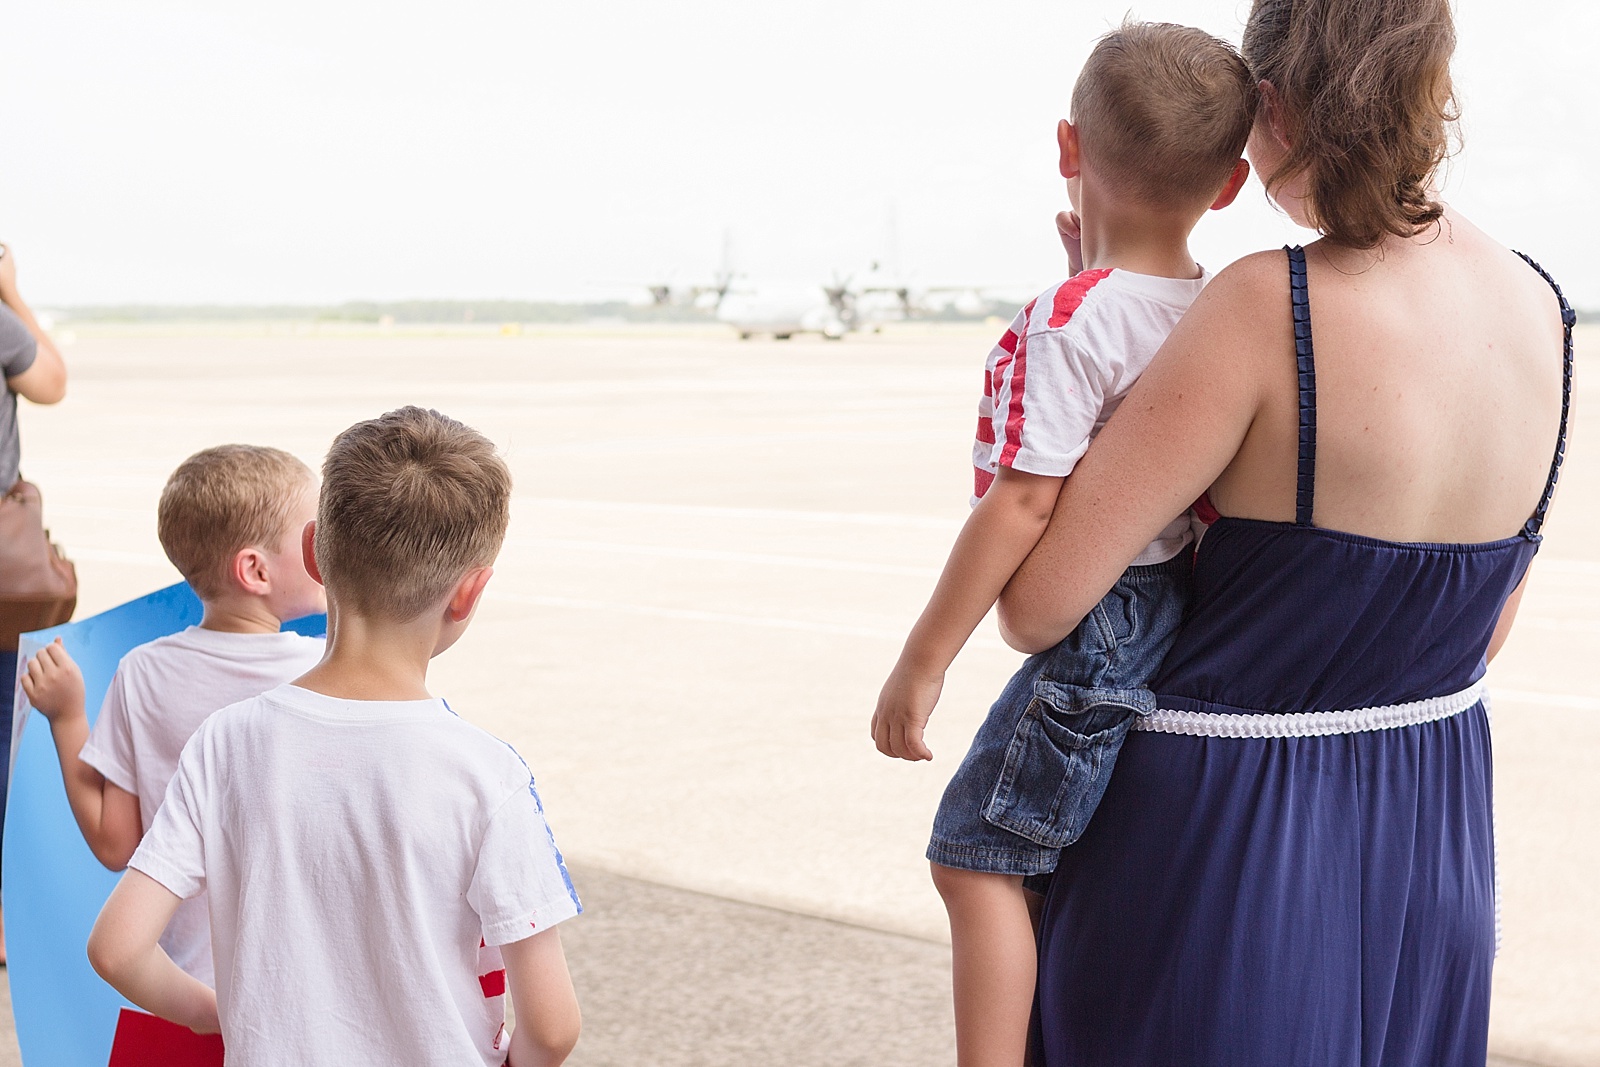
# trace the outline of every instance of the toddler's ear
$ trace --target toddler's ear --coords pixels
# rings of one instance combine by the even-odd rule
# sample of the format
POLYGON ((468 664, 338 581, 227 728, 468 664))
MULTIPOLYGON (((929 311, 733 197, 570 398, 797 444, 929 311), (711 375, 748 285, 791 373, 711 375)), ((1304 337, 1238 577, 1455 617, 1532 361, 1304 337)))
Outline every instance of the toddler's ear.
POLYGON ((1248 178, 1250 171, 1250 165, 1246 160, 1241 158, 1236 163, 1227 182, 1217 197, 1210 206, 1210 210, 1219 210, 1228 206, 1233 202, 1248 178))
POLYGON ((1076 178, 1081 172, 1080 151, 1077 129, 1069 120, 1063 119, 1058 122, 1057 137, 1060 155, 1059 168, 1061 176, 1066 179, 1076 178))

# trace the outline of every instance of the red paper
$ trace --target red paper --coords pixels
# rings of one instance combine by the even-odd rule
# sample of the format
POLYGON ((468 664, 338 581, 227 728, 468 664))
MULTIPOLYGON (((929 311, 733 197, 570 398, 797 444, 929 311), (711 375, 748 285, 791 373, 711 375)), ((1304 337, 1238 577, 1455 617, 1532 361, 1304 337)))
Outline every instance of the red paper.
POLYGON ((124 1007, 119 1016, 108 1067, 222 1067, 224 1060, 224 1047, 220 1035, 199 1035, 187 1028, 149 1014, 124 1007))

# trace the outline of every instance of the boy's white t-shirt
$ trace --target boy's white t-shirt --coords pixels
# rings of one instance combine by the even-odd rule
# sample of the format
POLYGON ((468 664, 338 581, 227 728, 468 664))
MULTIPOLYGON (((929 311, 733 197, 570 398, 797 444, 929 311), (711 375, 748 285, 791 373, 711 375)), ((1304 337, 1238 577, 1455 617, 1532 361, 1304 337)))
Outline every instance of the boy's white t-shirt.
MULTIPOLYGON (((290 632, 263 634, 228 633, 192 627, 134 648, 121 660, 80 758, 116 786, 138 797, 143 831, 149 831, 185 744, 206 717, 223 707, 264 692, 303 675, 321 660, 325 642, 290 632)), ((214 984, 209 925, 203 896, 183 902, 161 939, 162 946, 180 967, 208 984, 214 984)))
MULTIPOLYGON (((1192 280, 1144 275, 1120 269, 1096 269, 1083 271, 1042 294, 1021 311, 988 357, 973 455, 975 482, 974 503, 984 495, 1001 466, 1044 476, 1067 477, 1210 277, 1208 273, 1192 280)), ((1138 566, 1170 560, 1194 539, 1187 514, 1176 517, 1133 562, 1138 566)))
POLYGON ((441 699, 399 702, 346 701, 287 685, 212 715, 188 743, 157 818, 130 864, 181 897, 209 894, 220 1018, 230 1065, 269 1067, 367 1062, 449 1067, 503 1064, 506 1054, 502 964, 479 953, 548 929, 582 910, 541 809, 529 770, 512 747, 455 716, 441 699))

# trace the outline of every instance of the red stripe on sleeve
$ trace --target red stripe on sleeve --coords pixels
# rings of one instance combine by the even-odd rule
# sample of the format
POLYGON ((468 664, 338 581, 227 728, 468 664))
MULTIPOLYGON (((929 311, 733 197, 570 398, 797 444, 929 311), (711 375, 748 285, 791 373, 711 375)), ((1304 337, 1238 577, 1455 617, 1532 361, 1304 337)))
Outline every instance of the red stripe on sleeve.
POLYGON ((1093 287, 1113 272, 1110 268, 1083 271, 1061 285, 1056 292, 1051 316, 1048 324, 1050 328, 1058 328, 1066 324, 1093 287))
POLYGON ((1008 354, 1014 354, 1020 340, 1018 335, 1009 327, 998 343, 1001 348, 1005 350, 1008 354))
POLYGON ((986 469, 974 467, 974 495, 981 499, 995 480, 995 475, 986 469))
POLYGON ((976 434, 976 440, 980 443, 987 445, 993 445, 995 441, 992 419, 979 416, 976 434))
POLYGON ((505 993, 506 983, 506 971, 502 969, 478 977, 485 999, 501 996, 505 993))
POLYGON ((999 461, 1000 465, 1010 466, 1020 448, 1025 419, 1024 402, 1026 370, 1028 326, 1036 301, 1028 304, 1024 311, 1024 332, 1018 343, 1012 362, 1009 406, 1004 430, 1005 441, 999 461))

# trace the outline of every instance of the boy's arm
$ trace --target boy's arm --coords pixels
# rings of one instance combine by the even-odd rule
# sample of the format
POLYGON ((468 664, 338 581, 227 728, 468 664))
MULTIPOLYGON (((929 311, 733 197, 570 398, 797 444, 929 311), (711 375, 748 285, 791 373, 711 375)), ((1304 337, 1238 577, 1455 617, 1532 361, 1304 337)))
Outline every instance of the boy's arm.
POLYGON ((99 862, 111 870, 122 870, 141 841, 142 823, 138 797, 105 780, 102 774, 79 758, 89 734, 82 674, 57 638, 30 661, 20 682, 31 705, 49 720, 70 806, 87 844, 99 862))
POLYGON ((581 1025, 580 1012, 557 929, 552 928, 500 947, 516 1021, 509 1046, 508 1067, 554 1067, 564 1061, 577 1043, 581 1025))
POLYGON ((972 633, 998 599, 1007 582, 1038 541, 1046 527, 1064 479, 1022 472, 1003 466, 963 526, 929 602, 911 632, 897 662, 881 692, 872 722, 872 734, 880 752, 910 761, 933 758, 923 741, 923 731, 941 690, 945 671, 972 633))
POLYGON ((157 942, 181 901, 179 897, 139 870, 129 870, 122 876, 102 910, 89 937, 87 948, 90 963, 101 977, 140 1008, 201 1033, 218 1033, 220 1028, 214 991, 178 967, 157 942))

